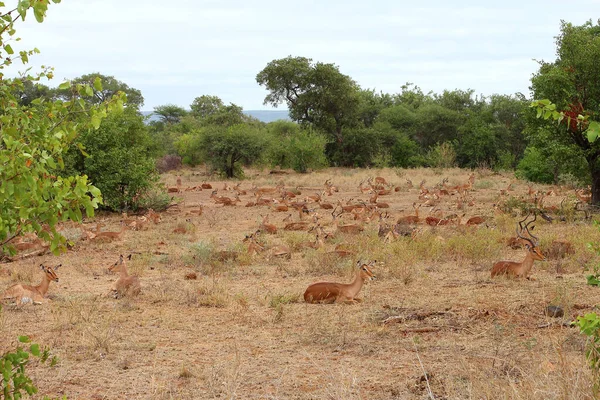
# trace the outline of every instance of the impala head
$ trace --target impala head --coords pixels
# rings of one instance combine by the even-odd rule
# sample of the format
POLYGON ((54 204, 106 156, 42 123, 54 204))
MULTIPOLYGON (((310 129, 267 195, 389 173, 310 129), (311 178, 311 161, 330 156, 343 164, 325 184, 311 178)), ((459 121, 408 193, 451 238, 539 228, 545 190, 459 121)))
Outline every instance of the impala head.
POLYGON ((40 264, 40 268, 45 274, 49 281, 52 281, 59 282, 59 279, 56 273, 56 271, 60 268, 62 264, 60 264, 54 267, 49 266, 45 266, 42 264, 40 264))
MULTIPOLYGON (((119 259, 112 265, 108 267, 108 271, 111 272, 115 272, 113 271, 119 270, 120 266, 124 263, 124 256, 122 255, 120 255, 119 259)), ((128 257, 129 261, 131 259, 131 255, 129 255, 128 257)))
POLYGON ((376 260, 374 260, 369 263, 365 263, 360 260, 357 262, 357 266, 359 269, 361 278, 365 281, 369 281, 375 279, 376 279, 376 277, 372 270, 373 266, 376 264, 376 260))

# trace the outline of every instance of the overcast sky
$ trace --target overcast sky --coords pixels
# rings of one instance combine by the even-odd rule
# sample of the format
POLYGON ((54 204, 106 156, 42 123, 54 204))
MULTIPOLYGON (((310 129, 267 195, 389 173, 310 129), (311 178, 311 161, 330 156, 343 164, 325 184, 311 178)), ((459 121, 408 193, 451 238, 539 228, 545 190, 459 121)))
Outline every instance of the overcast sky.
POLYGON ((600 0, 582 0, 575 2, 548 0, 495 1, 472 1, 332 0, 277 1, 271 0, 176 0, 64 0, 59 4, 50 6, 46 21, 38 25, 31 14, 26 22, 17 26, 17 32, 23 41, 12 47, 22 49, 36 46, 42 53, 33 58, 31 66, 50 65, 55 67, 56 78, 50 84, 55 87, 63 80, 94 72, 110 75, 141 91, 145 99, 144 110, 152 110, 154 106, 172 103, 188 108, 195 97, 206 94, 219 96, 225 102, 241 105, 245 110, 270 109, 262 104, 267 91, 256 83, 255 76, 270 61, 292 55, 335 64, 363 87, 396 94, 405 82, 415 83, 426 92, 459 89, 474 89, 477 94, 511 93, 521 92, 529 96, 529 78, 538 69, 534 59, 555 60, 555 36, 559 33, 560 19, 577 24, 600 17, 600 0))

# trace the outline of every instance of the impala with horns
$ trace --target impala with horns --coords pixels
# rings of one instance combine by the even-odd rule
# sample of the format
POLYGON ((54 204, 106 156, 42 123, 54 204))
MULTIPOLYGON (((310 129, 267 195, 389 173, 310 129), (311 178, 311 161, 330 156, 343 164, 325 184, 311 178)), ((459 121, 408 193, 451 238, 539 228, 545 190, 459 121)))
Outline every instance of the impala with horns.
POLYGON ((50 282, 53 281, 58 282, 59 280, 56 271, 61 267, 61 263, 55 267, 45 266, 41 263, 40 268, 44 273, 42 280, 39 285, 33 286, 31 285, 17 284, 10 287, 0 295, 0 300, 14 301, 17 306, 29 303, 36 304, 41 304, 48 301, 45 297, 49 287, 50 282))
POLYGON ((507 275, 511 277, 522 278, 528 278, 535 260, 543 261, 547 258, 541 253, 539 246, 539 241, 537 237, 531 234, 529 226, 531 224, 536 220, 538 214, 534 214, 534 218, 523 226, 523 223, 529 218, 530 214, 528 214, 524 219, 518 222, 516 230, 518 238, 522 240, 525 245, 527 252, 525 259, 521 262, 509 261, 500 261, 495 263, 491 271, 491 276, 494 277, 500 275, 507 275), (528 237, 522 235, 526 232, 528 237))

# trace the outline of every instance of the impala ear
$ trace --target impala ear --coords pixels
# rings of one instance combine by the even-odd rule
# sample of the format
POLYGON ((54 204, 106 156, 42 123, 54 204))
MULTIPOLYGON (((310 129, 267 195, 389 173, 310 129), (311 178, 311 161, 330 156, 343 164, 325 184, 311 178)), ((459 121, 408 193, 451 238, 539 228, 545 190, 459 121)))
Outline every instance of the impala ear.
POLYGON ((46 268, 45 267, 43 264, 40 264, 40 269, 45 271, 46 268))
POLYGON ((132 256, 132 254, 130 254, 127 256, 128 260, 131 260, 132 256))
POLYGON ((55 269, 53 270, 58 270, 62 265, 63 264, 59 264, 53 268, 55 269))

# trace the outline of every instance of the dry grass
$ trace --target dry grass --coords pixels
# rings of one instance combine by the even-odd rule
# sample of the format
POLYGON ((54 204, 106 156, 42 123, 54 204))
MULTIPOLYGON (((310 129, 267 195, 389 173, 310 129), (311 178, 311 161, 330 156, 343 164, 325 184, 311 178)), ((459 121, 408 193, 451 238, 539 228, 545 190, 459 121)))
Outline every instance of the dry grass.
MULTIPOLYGON (((75 243, 73 249, 64 255, 32 258, 1 266, 12 275, 0 275, 0 289, 17 282, 37 284, 41 278, 39 263, 62 264, 59 283, 50 283, 50 304, 34 307, 3 307, 0 316, 0 353, 14 347, 17 335, 25 334, 52 348, 62 361, 48 374, 47 367, 31 365, 30 370, 43 396, 94 399, 254 398, 277 399, 481 399, 513 398, 536 399, 593 399, 592 380, 584 357, 585 337, 543 314, 547 305, 560 305, 565 310, 564 323, 593 310, 600 299, 598 290, 585 284, 586 270, 600 261, 586 243, 600 241, 598 229, 569 207, 561 211, 567 221, 551 224, 538 220, 535 231, 545 249, 557 238, 571 241, 576 252, 534 264, 532 281, 491 279, 488 273, 495 260, 522 260, 525 250, 506 247, 527 197, 528 186, 513 177, 479 169, 470 197, 474 202, 458 211, 456 196, 443 197, 437 207, 445 214, 488 217, 485 226, 420 226, 415 238, 401 237, 386 245, 377 237, 377 222, 366 224, 362 235, 337 235, 318 250, 302 248, 301 243, 314 240, 313 233, 281 231, 275 235, 260 235, 266 246, 286 244, 293 250, 291 261, 249 255, 243 237, 257 229, 265 207, 221 207, 210 200, 210 190, 183 193, 180 207, 162 215, 163 222, 138 232, 126 231, 122 240, 104 243, 81 240, 74 227, 66 231, 75 243), (378 261, 375 270, 378 279, 362 288, 360 305, 311 305, 303 303, 302 294, 311 282, 326 280, 350 282, 357 259, 378 261), (133 254, 127 270, 141 279, 142 295, 116 300, 107 295, 117 276, 105 271, 121 255, 133 254), (328 254, 339 245, 356 253, 347 259, 328 254), (200 216, 187 212, 201 205, 205 212, 200 216), (512 180, 514 184, 507 196, 499 194, 512 180), (224 252, 237 252, 236 258, 223 257, 224 252), (494 203, 507 213, 497 214, 494 203), (193 271, 197 280, 184 279, 193 271)), ((303 197, 318 192, 329 177, 340 190, 326 201, 369 199, 357 189, 360 181, 378 175, 402 189, 379 199, 390 204, 392 219, 413 213, 412 203, 419 200, 418 183, 424 179, 429 189, 447 177, 451 186, 466 183, 471 170, 359 170, 331 169, 312 174, 275 176, 259 171, 248 172, 254 178, 241 184, 248 192, 241 204, 251 199, 250 185, 298 187, 303 197), (409 190, 405 179, 411 179, 415 187, 409 190)), ((207 179, 188 170, 182 172, 184 185, 196 186, 207 179)), ((546 206, 568 204, 573 191, 546 198, 546 206)), ((107 229, 118 226, 120 216, 102 215, 107 229)), ((321 212, 325 231, 334 232, 329 213, 321 212)), ((281 228, 284 214, 271 212, 270 221, 281 228)), ((165 174, 166 183, 174 183, 175 174, 165 174)), ((222 192, 223 182, 207 180, 222 192)), ((421 206, 421 214, 426 217, 431 209, 421 206)))

